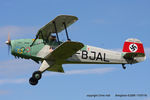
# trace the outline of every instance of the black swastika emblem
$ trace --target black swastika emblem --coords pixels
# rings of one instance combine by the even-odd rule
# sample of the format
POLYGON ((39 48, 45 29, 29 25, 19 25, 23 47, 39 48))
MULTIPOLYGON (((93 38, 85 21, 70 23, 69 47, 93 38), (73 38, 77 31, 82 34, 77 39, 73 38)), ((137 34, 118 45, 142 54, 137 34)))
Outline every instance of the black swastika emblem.
POLYGON ((135 44, 130 44, 129 49, 131 52, 136 52, 138 50, 138 46, 135 44))

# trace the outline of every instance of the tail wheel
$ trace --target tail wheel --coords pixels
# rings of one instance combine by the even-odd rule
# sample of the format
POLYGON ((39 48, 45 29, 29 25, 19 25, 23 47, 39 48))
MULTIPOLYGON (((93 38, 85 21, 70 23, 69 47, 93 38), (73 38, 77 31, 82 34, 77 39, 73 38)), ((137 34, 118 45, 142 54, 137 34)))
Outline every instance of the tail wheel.
POLYGON ((122 68, 125 69, 126 69, 126 68, 125 64, 122 64, 122 68))
POLYGON ((29 79, 29 83, 32 85, 34 85, 38 84, 38 80, 32 77, 29 79))
POLYGON ((41 72, 40 71, 36 71, 32 74, 32 78, 37 79, 35 80, 40 80, 42 76, 41 72))

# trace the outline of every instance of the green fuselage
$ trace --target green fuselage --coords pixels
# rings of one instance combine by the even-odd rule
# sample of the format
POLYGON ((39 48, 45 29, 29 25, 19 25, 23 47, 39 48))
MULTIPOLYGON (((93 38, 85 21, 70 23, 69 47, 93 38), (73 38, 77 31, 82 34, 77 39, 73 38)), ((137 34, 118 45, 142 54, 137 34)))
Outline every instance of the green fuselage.
POLYGON ((37 39, 33 45, 31 46, 29 46, 33 43, 33 39, 21 39, 17 40, 12 40, 11 43, 11 52, 13 56, 14 54, 14 56, 23 58, 27 59, 31 59, 37 62, 41 60, 41 58, 37 57, 37 53, 47 44, 47 45, 51 45, 52 48, 54 48, 58 46, 60 44, 56 41, 50 41, 45 43, 42 39, 37 39))

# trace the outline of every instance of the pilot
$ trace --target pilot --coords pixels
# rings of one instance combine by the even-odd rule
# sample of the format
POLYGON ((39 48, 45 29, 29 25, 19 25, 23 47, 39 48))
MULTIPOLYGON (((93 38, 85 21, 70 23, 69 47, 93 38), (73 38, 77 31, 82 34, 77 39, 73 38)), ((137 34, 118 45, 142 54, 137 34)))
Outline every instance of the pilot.
POLYGON ((52 35, 50 37, 50 41, 52 42, 56 42, 56 36, 52 35))
POLYGON ((52 43, 50 47, 50 52, 51 52, 55 49, 53 45, 57 42, 56 40, 56 36, 52 35, 51 34, 50 38, 49 38, 51 43, 52 43))

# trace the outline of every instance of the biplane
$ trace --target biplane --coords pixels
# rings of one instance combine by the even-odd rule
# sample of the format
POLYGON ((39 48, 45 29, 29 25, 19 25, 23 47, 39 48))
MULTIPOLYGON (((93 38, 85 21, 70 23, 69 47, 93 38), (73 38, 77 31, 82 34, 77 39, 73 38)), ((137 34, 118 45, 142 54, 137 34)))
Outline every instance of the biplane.
POLYGON ((67 29, 70 25, 77 21, 79 19, 75 16, 67 15, 61 15, 59 16, 58 16, 43 27, 39 29, 36 35, 35 39, 26 39, 10 40, 10 36, 8 34, 8 41, 6 41, 6 43, 10 48, 11 46, 11 54, 16 57, 20 57, 26 59, 31 59, 37 63, 41 62, 41 65, 38 70, 33 73, 31 78, 29 79, 29 83, 32 85, 36 85, 41 78, 42 77, 42 73, 46 71, 51 71, 64 73, 64 71, 62 65, 65 64, 121 64, 124 70, 126 68, 124 64, 133 64, 138 63, 145 60, 146 58, 143 45, 141 41, 137 39, 131 38, 127 39, 124 43, 123 49, 122 52, 113 51, 86 45, 80 42, 72 41, 69 37, 67 29), (65 30, 66 36, 67 38, 65 42, 60 41, 59 38, 59 33, 64 30, 65 30))

